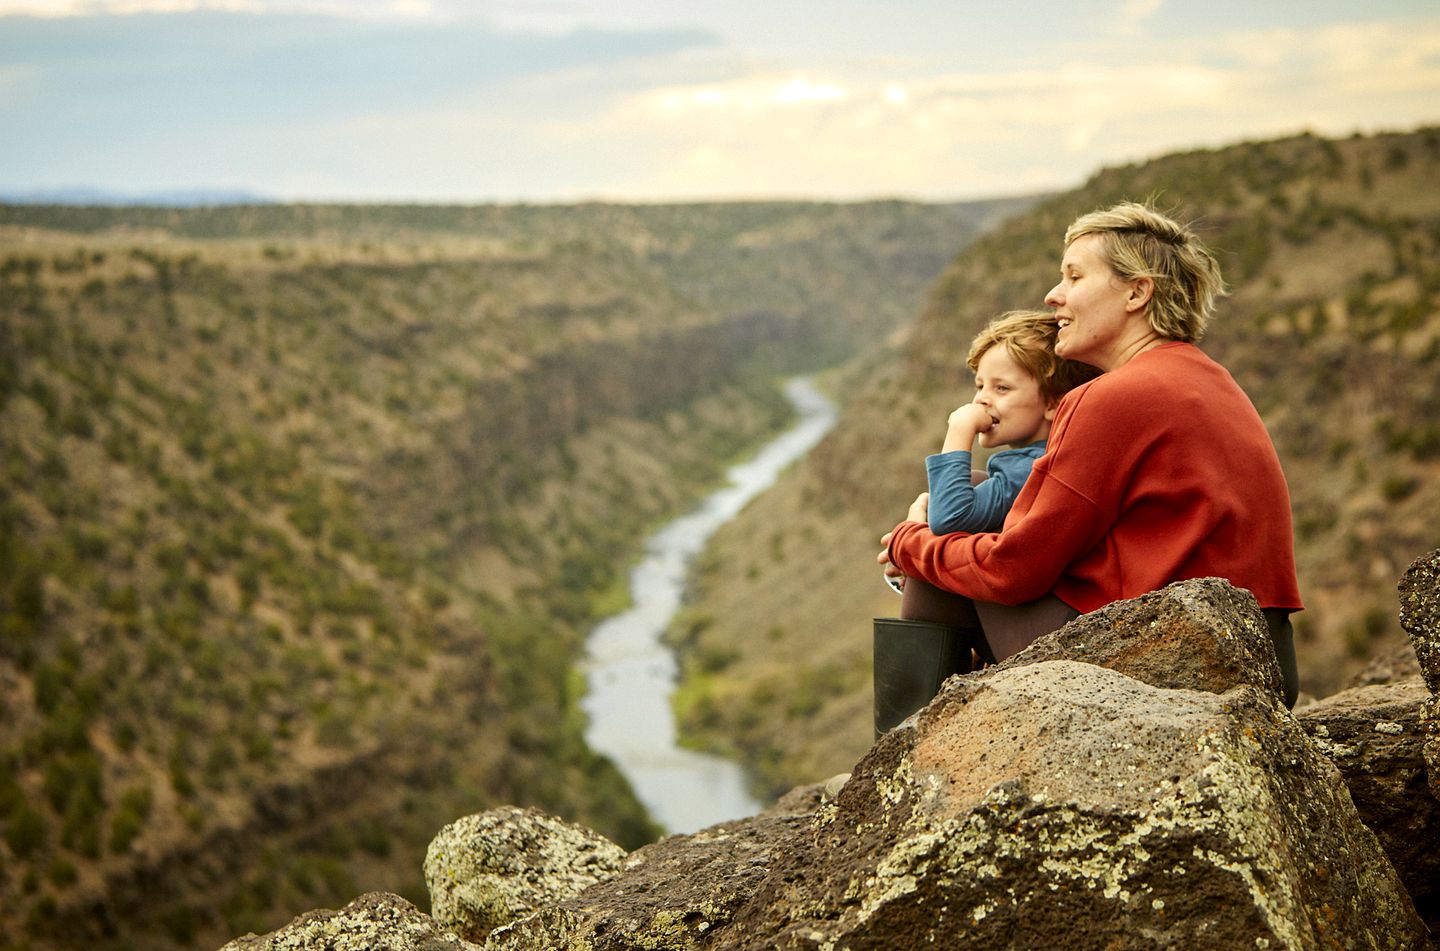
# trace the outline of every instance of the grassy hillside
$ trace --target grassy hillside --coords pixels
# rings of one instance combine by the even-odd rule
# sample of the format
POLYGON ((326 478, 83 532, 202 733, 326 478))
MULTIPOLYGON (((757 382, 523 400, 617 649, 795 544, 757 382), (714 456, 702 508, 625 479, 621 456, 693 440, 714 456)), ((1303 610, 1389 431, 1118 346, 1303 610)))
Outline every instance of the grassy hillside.
POLYGON ((998 211, 997 207, 887 204, 535 208, 267 207, 206 210, 0 207, 0 822, 0 947, 192 947, 275 926, 298 912, 382 887, 424 902, 419 858, 442 823, 499 802, 541 805, 635 846, 655 832, 618 773, 583 746, 574 667, 588 620, 615 601, 615 582, 649 525, 695 498, 731 457, 785 421, 773 380, 781 371, 818 367, 916 306, 945 259, 998 211))
POLYGON ((870 743, 870 618, 898 610, 874 563, 879 541, 925 484, 923 456, 939 448, 949 410, 970 397, 964 358, 972 334, 997 312, 1037 304, 1056 279, 1064 229, 1078 214, 1125 199, 1150 199, 1195 224, 1218 254, 1233 289, 1203 346, 1225 364, 1253 398, 1273 436, 1291 485, 1301 586, 1308 610, 1296 618, 1301 673, 1306 692, 1321 697, 1337 689, 1372 653, 1400 639, 1393 585, 1405 564, 1440 541, 1440 189, 1440 128, 1412 133, 1331 141, 1310 136, 1183 154, 1102 172, 1074 193, 1058 196, 1007 222, 959 255, 935 289, 911 335, 893 348, 866 353, 840 384, 853 399, 837 430, 803 465, 716 537, 688 609, 672 636, 688 651, 687 680, 678 704, 684 727, 694 744, 744 757, 770 792, 848 769, 870 743))

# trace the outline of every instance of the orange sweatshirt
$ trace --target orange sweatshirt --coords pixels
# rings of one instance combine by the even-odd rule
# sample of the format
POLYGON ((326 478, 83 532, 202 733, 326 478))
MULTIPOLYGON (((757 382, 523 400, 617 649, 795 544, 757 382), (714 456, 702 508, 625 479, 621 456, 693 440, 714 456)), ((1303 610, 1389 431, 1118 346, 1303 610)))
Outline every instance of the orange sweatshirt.
POLYGON ((981 601, 1015 605, 1052 593, 1082 613, 1189 578, 1216 576, 1253 592, 1261 607, 1302 609, 1295 569, 1289 492, 1274 447, 1255 408, 1227 371, 1190 343, 1166 342, 1070 392, 1061 400, 1045 454, 1039 458, 1000 532, 934 536, 922 522, 903 522, 890 542, 890 558, 905 574, 981 601))

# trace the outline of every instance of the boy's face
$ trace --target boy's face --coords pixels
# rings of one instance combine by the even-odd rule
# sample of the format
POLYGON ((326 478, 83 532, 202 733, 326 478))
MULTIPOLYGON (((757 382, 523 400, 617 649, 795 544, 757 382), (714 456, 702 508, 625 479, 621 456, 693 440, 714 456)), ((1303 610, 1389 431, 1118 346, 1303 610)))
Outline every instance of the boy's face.
POLYGON ((992 418, 991 428, 979 434, 978 443, 985 448, 1004 446, 1022 447, 1047 437, 1057 407, 1041 394, 1038 381, 1022 366, 1013 359, 1004 345, 995 345, 982 354, 977 364, 975 404, 982 407, 992 418))

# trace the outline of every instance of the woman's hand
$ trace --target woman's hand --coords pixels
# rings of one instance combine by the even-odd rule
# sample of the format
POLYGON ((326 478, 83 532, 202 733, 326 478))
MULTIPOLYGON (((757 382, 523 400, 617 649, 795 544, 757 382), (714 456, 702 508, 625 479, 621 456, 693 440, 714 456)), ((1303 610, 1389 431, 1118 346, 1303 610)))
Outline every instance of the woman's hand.
POLYGON ((894 568, 890 561, 888 552, 889 544, 894 534, 893 530, 884 534, 880 539, 882 548, 877 558, 877 562, 887 568, 886 574, 898 575, 898 569, 890 570, 894 568))
MULTIPOLYGON (((877 562, 884 567, 886 576, 898 578, 902 576, 902 572, 891 563, 888 552, 889 545, 894 533, 893 530, 883 535, 881 539, 882 549, 877 557, 877 562)), ((907 515, 907 520, 928 523, 928 508, 929 492, 921 492, 911 505, 907 515)))

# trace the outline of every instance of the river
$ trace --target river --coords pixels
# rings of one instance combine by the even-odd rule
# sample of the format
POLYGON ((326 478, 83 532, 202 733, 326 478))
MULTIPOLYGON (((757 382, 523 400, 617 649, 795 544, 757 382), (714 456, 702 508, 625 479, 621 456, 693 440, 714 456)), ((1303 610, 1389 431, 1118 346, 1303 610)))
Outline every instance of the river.
POLYGON ((746 462, 730 468, 726 486, 712 494, 694 511, 665 525, 646 542, 644 558, 632 569, 629 580, 632 608, 600 623, 588 637, 585 670, 589 690, 581 705, 590 719, 586 737, 591 748, 615 761, 654 820, 670 833, 687 833, 724 821, 753 815, 763 807, 748 794, 740 765, 727 759, 679 748, 670 701, 678 677, 678 661, 661 639, 681 603, 689 565, 719 527, 737 515, 750 500, 771 485, 785 468, 813 448, 835 423, 836 409, 805 376, 789 380, 784 391, 799 412, 799 421, 746 462))

